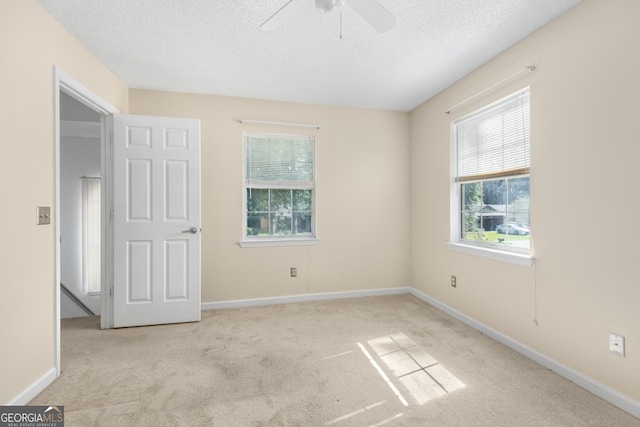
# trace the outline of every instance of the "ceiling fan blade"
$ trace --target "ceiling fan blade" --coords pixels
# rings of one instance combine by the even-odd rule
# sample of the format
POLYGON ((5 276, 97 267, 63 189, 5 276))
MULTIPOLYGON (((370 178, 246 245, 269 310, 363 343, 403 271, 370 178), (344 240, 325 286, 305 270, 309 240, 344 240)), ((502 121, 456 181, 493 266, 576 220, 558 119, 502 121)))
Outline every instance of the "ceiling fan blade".
POLYGON ((264 31, 273 31, 279 27, 287 20, 297 12, 303 5, 310 0, 290 0, 286 4, 263 23, 259 28, 264 31))
POLYGON ((387 9, 375 0, 347 0, 347 4, 350 6, 376 30, 381 33, 386 32, 394 26, 396 19, 387 9))

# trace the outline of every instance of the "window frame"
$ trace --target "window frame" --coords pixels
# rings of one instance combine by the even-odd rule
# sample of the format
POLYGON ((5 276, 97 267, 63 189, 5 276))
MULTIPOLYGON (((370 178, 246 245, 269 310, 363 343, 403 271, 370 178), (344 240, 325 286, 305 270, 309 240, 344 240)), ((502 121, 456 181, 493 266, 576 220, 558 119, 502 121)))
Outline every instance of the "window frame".
POLYGON ((317 136, 312 134, 283 133, 256 131, 242 131, 242 237, 239 242, 240 247, 296 246, 305 245, 313 245, 319 243, 317 231, 317 136), (310 138, 313 142, 313 179, 311 185, 301 185, 293 181, 288 183, 292 185, 284 185, 288 182, 276 183, 278 182, 249 185, 246 178, 247 168, 246 155, 247 157, 247 138, 254 136, 280 137, 287 138, 310 138), (248 235, 247 230, 248 211, 247 198, 247 190, 250 189, 285 190, 312 190, 311 203, 312 203, 311 216, 311 234, 295 235, 282 235, 256 236, 248 235))
MULTIPOLYGON (((447 245, 450 250, 479 256, 524 266, 533 266, 533 243, 532 239, 528 248, 515 248, 495 243, 475 241, 463 238, 462 234, 463 222, 463 185, 475 182, 485 182, 503 179, 512 179, 526 177, 531 178, 529 165, 525 174, 520 170, 512 174, 502 172, 496 173, 489 177, 478 176, 478 179, 458 180, 458 124, 462 121, 475 117, 489 110, 496 108, 523 93, 528 93, 530 104, 530 88, 527 86, 493 102, 476 109, 470 113, 452 120, 450 126, 450 162, 450 169, 451 173, 450 182, 450 237, 447 245)), ((531 203, 527 214, 531 215, 531 203)), ((529 199, 531 202, 531 191, 529 191, 529 199)), ((531 146, 529 134, 529 151, 531 146)), ((509 200, 505 200, 505 204, 509 204, 509 200)))

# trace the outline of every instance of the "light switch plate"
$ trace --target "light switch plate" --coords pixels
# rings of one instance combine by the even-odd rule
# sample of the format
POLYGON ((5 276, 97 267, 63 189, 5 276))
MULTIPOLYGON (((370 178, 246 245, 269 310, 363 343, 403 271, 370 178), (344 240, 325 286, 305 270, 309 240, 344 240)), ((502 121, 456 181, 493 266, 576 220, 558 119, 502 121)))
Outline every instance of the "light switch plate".
POLYGON ((39 225, 50 224, 51 220, 50 213, 50 207, 37 207, 37 225, 39 225))

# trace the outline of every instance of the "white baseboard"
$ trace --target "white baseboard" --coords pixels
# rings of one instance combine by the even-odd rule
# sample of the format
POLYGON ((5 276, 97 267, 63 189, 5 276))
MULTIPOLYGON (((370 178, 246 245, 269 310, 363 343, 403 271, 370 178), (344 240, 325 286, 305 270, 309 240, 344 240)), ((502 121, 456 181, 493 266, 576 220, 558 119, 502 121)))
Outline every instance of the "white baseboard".
POLYGON ((442 303, 413 288, 409 288, 409 292, 416 297, 446 313, 508 347, 583 388, 606 401, 639 418, 640 418, 640 403, 588 377, 583 375, 564 365, 497 331, 442 303))
POLYGON ((282 304, 326 300, 364 297, 381 296, 410 293, 410 288, 406 287, 400 288, 390 288, 356 291, 329 292, 325 293, 302 294, 298 295, 274 297, 247 299, 232 300, 201 303, 202 310, 206 310, 260 306, 282 304))
POLYGON ((57 376, 55 368, 52 368, 48 371, 41 377, 29 386, 21 393, 15 397, 6 404, 9 406, 21 406, 26 405, 36 396, 55 380, 57 376))

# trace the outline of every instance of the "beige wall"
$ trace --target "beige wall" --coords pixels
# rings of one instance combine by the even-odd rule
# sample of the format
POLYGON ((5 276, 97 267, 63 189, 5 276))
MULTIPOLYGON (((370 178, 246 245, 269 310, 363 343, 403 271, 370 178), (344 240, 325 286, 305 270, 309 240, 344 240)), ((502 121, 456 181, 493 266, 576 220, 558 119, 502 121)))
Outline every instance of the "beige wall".
POLYGON ((364 290, 408 286, 409 280, 409 114, 223 97, 138 90, 130 91, 131 114, 191 117, 201 119, 202 144, 202 302, 338 291, 364 290), (317 216, 320 244, 315 246, 240 248, 238 244, 242 233, 242 129, 289 133, 296 132, 309 133, 306 129, 240 125, 239 118, 281 122, 318 124, 321 128, 317 133, 317 216), (298 267, 298 278, 289 278, 289 267, 298 267))
POLYGON ((54 366, 54 294, 55 290, 54 269, 54 225, 36 226, 36 206, 54 206, 54 120, 53 68, 54 64, 116 107, 126 112, 128 108, 128 92, 126 87, 64 30, 43 10, 31 0, 0 1, 0 128, 2 132, 2 154, 0 158, 0 192, 2 199, 0 214, 0 233, 3 243, 0 248, 0 270, 2 277, 0 290, 0 405, 9 402, 54 366))
POLYGON ((54 203, 53 81, 52 68, 54 64, 124 112, 200 118, 202 122, 203 210, 203 302, 322 292, 384 288, 411 285, 446 304, 581 373, 640 402, 640 309, 640 264, 637 259, 640 230, 637 226, 640 143, 637 128, 640 27, 634 22, 640 14, 640 3, 635 0, 588 0, 467 77, 410 114, 137 90, 130 91, 31 0, 0 2, 0 128, 4 133, 0 172, 2 248, 0 252, 0 309, 2 348, 0 355, 0 403, 8 402, 54 366, 54 226, 35 226, 35 207, 54 203), (532 220, 536 267, 526 268, 446 250, 449 226, 449 121, 528 84, 532 87, 532 220), (238 118, 319 124, 318 139, 318 247, 241 248, 237 245, 242 227, 241 127, 238 118), (443 110, 527 64, 535 64, 538 69, 445 116, 443 110), (627 358, 608 353, 609 330, 627 336, 627 358), (448 286, 451 273, 458 276, 457 290, 448 286), (287 277, 291 266, 299 269, 298 279, 287 277))
POLYGON ((640 44, 640 3, 636 0, 587 0, 411 113, 412 286, 451 307, 577 371, 640 402, 640 276, 638 215, 640 211, 640 133, 638 129, 640 58, 637 51, 640 44), (447 250, 449 227, 450 121, 527 85, 531 86, 531 131, 532 139, 531 210, 532 238, 535 251, 535 268, 526 268, 447 250), (446 116, 442 111, 528 64, 538 68, 446 116), (610 331, 626 336, 626 358, 608 353, 608 335, 610 331), (457 275, 457 289, 450 286, 450 275, 457 275))

